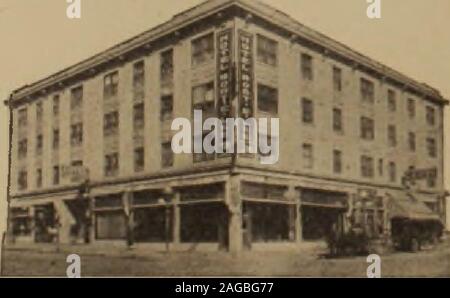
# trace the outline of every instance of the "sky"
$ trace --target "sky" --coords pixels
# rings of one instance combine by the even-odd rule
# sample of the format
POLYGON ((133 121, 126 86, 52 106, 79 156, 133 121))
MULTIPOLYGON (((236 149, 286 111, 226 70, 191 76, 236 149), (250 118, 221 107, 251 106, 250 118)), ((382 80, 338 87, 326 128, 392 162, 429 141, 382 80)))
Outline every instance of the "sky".
MULTIPOLYGON (((42 78, 84 59, 126 39, 142 32, 170 19, 174 15, 203 1, 197 0, 81 0, 81 20, 69 20, 66 15, 66 0, 0 0, 0 101, 6 99, 13 90, 42 78)), ((439 89, 446 98, 450 98, 450 0, 382 0, 382 18, 377 20, 369 19, 366 14, 367 4, 366 0, 262 0, 287 13, 305 25, 309 26, 409 76, 439 89)), ((0 109, 0 231, 5 224, 8 138, 8 110, 1 104, 0 109)), ((447 174, 447 186, 450 190, 450 178, 447 174)), ((449 121, 445 127, 450 128, 449 121)))

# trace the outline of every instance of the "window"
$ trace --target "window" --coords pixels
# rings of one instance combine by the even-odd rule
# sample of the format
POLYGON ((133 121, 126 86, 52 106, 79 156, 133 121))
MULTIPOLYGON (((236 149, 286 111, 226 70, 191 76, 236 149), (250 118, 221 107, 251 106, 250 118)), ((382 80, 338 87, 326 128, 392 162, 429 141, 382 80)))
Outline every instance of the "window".
POLYGON ((427 187, 430 188, 435 188, 436 186, 436 177, 435 177, 432 175, 428 175, 427 180, 427 187))
POLYGON ((118 88, 119 78, 118 73, 117 71, 112 73, 105 76, 104 79, 104 98, 107 99, 114 97, 116 97, 118 93, 118 88))
POLYGON ((18 157, 19 159, 23 159, 26 158, 27 154, 27 143, 28 145, 27 139, 22 139, 24 140, 20 140, 18 144, 18 157))
POLYGON ((215 102, 214 83, 210 81, 209 83, 197 86, 192 89, 192 98, 193 110, 202 110, 205 118, 212 117, 215 113, 215 102))
POLYGON ((333 153, 333 172, 337 174, 343 173, 342 172, 342 152, 339 150, 334 150, 333 153))
POLYGON ((310 124, 314 123, 314 106, 312 100, 305 98, 303 98, 302 101, 302 117, 303 123, 307 123, 310 124))
POLYGON ((278 44, 276 41, 270 39, 260 35, 258 35, 257 40, 257 58, 258 62, 264 63, 273 66, 277 66, 278 44))
POLYGON ((390 162, 389 165, 389 176, 390 182, 396 182, 397 178, 396 168, 396 164, 394 162, 390 162))
POLYGON ((173 80, 174 65, 173 62, 173 50, 171 49, 161 53, 160 67, 161 81, 162 82, 169 82, 173 80))
POLYGON ((436 140, 433 138, 427 138, 427 149, 429 157, 436 158, 437 156, 437 151, 436 140))
POLYGON ((314 165, 313 149, 313 145, 309 144, 303 144, 303 165, 305 169, 312 169, 314 165))
POLYGON ((81 160, 75 160, 71 162, 71 166, 74 167, 80 168, 83 167, 83 161, 81 160))
POLYGON ((313 80, 313 57, 307 54, 301 54, 301 70, 302 76, 304 80, 313 80))
MULTIPOLYGON (((215 153, 209 153, 211 154, 206 153, 203 149, 202 153, 193 153, 193 162, 196 163, 214 160, 215 158, 215 153)), ((202 136, 202 143, 204 143, 206 136, 212 132, 210 131, 203 131, 202 136)), ((212 143, 213 147, 215 144, 215 139, 212 143)))
POLYGON ((339 92, 342 91, 342 71, 341 69, 337 67, 333 67, 333 74, 334 90, 339 92))
POLYGON ((134 128, 136 129, 140 129, 144 128, 145 123, 144 110, 144 103, 138 103, 140 104, 135 104, 133 108, 133 120, 134 128))
POLYGON ((143 100, 145 96, 145 65, 144 61, 139 61, 133 65, 133 90, 134 100, 137 101, 143 100))
POLYGON ((37 122, 41 122, 43 118, 43 106, 42 102, 37 102, 36 105, 36 118, 37 122))
POLYGON ((59 95, 55 95, 53 98, 53 114, 56 118, 59 114, 60 106, 60 97, 59 95))
POLYGON ((416 137, 415 133, 411 132, 409 132, 408 139, 409 147, 410 151, 415 152, 416 150, 416 137))
POLYGON ((435 109, 433 107, 429 106, 427 106, 426 109, 426 115, 427 123, 432 126, 434 126, 436 122, 435 117, 435 109))
POLYGON ((275 117, 278 113, 278 91, 277 89, 262 85, 258 84, 258 111, 260 112, 267 113, 275 117))
POLYGON ((27 126, 27 108, 24 108, 19 110, 18 117, 19 127, 23 128, 27 126))
POLYGON ((112 153, 110 154, 106 154, 105 157, 105 169, 104 167, 106 177, 112 177, 117 176, 119 168, 119 157, 118 153, 112 153))
POLYGON ((390 112, 395 112, 396 110, 396 95, 395 91, 391 90, 388 90, 388 108, 390 112))
POLYGON ((374 161, 372 157, 367 156, 363 155, 361 158, 361 173, 362 177, 367 178, 373 178, 374 176, 374 161))
POLYGON ((214 59, 214 35, 215 34, 211 33, 196 39, 192 41, 192 65, 194 66, 208 62, 213 61, 214 59))
POLYGON ((374 125, 374 120, 366 117, 361 117, 361 138, 367 140, 374 140, 375 136, 374 125))
POLYGON ((36 171, 36 186, 37 188, 41 188, 42 186, 42 170, 43 169, 39 168, 36 171))
POLYGON ((119 115, 118 111, 114 111, 104 115, 104 135, 107 136, 116 135, 118 134, 119 126, 119 115))
POLYGON ((134 151, 134 168, 135 172, 140 172, 144 170, 145 163, 144 148, 142 147, 138 148, 137 147, 134 151))
POLYGON ((78 123, 71 126, 71 145, 74 146, 80 146, 83 142, 83 125, 82 123, 78 123))
POLYGON ((81 86, 79 87, 77 87, 71 90, 71 110, 74 111, 80 110, 82 108, 83 100, 83 87, 81 86))
POLYGON ((54 129, 53 132, 53 149, 58 149, 59 147, 59 138, 60 136, 59 129, 54 129))
POLYGON ((173 166, 174 162, 174 154, 172 150, 171 143, 172 142, 167 142, 162 144, 162 167, 164 168, 168 168, 173 166))
POLYGON ((60 170, 59 166, 54 166, 53 169, 53 185, 59 185, 60 181, 60 170))
POLYGON ((43 136, 44 135, 41 134, 37 135, 36 142, 36 153, 37 155, 41 155, 42 154, 43 144, 43 136))
POLYGON ((373 103, 374 102, 375 94, 374 87, 374 83, 366 79, 362 78, 361 78, 360 82, 360 86, 361 90, 362 101, 373 103))
POLYGON ((415 102, 412 98, 408 98, 407 108, 409 117, 411 118, 415 118, 416 113, 416 109, 415 102))
POLYGON ((390 147, 395 147, 397 144, 396 127, 393 125, 389 125, 388 128, 388 142, 390 147))
POLYGON ((333 111, 333 130, 336 132, 341 132, 343 131, 342 114, 342 110, 338 108, 334 108, 333 111))
POLYGON ((27 189, 28 185, 27 180, 27 171, 25 170, 20 170, 18 176, 18 186, 19 190, 23 190, 27 189))
POLYGON ((173 117, 173 95, 166 95, 168 96, 163 96, 161 99, 161 116, 160 114, 161 121, 171 121, 173 117))
POLYGON ((380 177, 381 175, 381 178, 384 174, 384 161, 381 157, 378 162, 378 171, 380 177))

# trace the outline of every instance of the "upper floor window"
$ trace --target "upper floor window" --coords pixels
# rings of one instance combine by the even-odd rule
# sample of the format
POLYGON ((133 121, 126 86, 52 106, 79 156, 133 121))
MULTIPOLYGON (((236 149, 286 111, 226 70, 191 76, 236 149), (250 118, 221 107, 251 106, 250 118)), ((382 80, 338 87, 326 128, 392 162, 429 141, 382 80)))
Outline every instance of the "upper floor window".
POLYGON ((137 103, 139 104, 135 104, 133 108, 133 124, 135 129, 141 129, 143 128, 145 124, 144 109, 144 103, 137 103))
POLYGON ((104 98, 107 99, 117 96, 118 92, 119 77, 117 71, 114 72, 109 74, 104 77, 104 98))
POLYGON ((18 186, 19 190, 23 190, 27 189, 28 185, 27 180, 28 175, 26 170, 20 170, 18 174, 18 186))
POLYGON ((192 91, 192 100, 193 110, 202 110, 205 118, 213 116, 215 113, 215 103, 214 82, 211 82, 194 87, 192 91))
POLYGON ((390 112, 395 112, 396 110, 396 92, 392 90, 388 90, 388 108, 390 112))
POLYGON ((333 153, 333 172, 337 174, 343 173, 342 172, 342 151, 338 150, 334 150, 333 153))
POLYGON ((59 185, 60 181, 60 167, 58 166, 54 166, 53 169, 53 185, 59 185))
POLYGON ((59 95, 55 95, 53 98, 53 114, 54 116, 58 116, 59 115, 60 105, 60 97, 59 95))
POLYGON ((37 155, 41 155, 42 154, 43 146, 43 136, 42 134, 38 134, 36 140, 36 153, 37 155))
POLYGON ((408 98, 407 107, 408 112, 408 116, 411 118, 415 118, 416 114, 416 107, 414 99, 410 98, 408 98))
POLYGON ((375 98, 374 83, 364 78, 361 78, 360 83, 361 92, 362 100, 368 102, 373 103, 375 98))
POLYGON ((336 132, 343 132, 343 127, 342 114, 342 110, 338 108, 334 108, 333 111, 333 130, 336 132))
POLYGON ((437 151, 436 140, 433 138, 427 138, 427 149, 429 157, 435 158, 436 156, 437 158, 437 151))
POLYGON ((82 144, 83 140, 83 125, 82 123, 78 123, 78 124, 71 125, 71 145, 74 146, 79 146, 82 144))
POLYGON ((71 90, 71 110, 74 111, 79 110, 82 108, 83 100, 83 87, 81 86, 79 87, 77 87, 71 90))
POLYGON ((162 167, 165 168, 172 167, 174 163, 174 154, 171 146, 171 142, 166 142, 162 144, 162 157, 161 155, 162 161, 162 167))
POLYGON ((41 122, 43 118, 43 106, 42 102, 37 102, 36 105, 36 118, 37 122, 41 122))
POLYGON ((415 152, 416 150, 416 137, 415 133, 411 132, 409 132, 408 140, 409 146, 410 151, 415 152))
POLYGON ((145 162, 145 157, 144 152, 145 152, 143 147, 139 147, 134 150, 134 168, 135 172, 140 172, 144 170, 145 162))
POLYGON ((174 67, 173 60, 173 49, 171 49, 161 53, 160 60, 160 68, 161 82, 168 82, 173 80, 174 67))
POLYGON ((258 87, 258 111, 260 112, 267 113, 274 116, 278 114, 278 90, 274 88, 259 84, 258 87))
POLYGON ((168 121, 172 120, 173 116, 173 95, 167 95, 161 97, 161 107, 160 120, 163 121, 168 121))
POLYGON ((361 157, 361 173, 362 177, 369 178, 373 178, 374 176, 374 159, 371 157, 364 155, 362 156, 361 157))
POLYGON ((314 166, 313 146, 312 144, 308 144, 306 143, 304 144, 303 145, 303 167, 306 169, 312 169, 314 166))
POLYGON ((396 164, 394 162, 390 162, 389 165, 389 176, 390 182, 396 182, 397 176, 396 164))
POLYGON ((303 123, 307 123, 310 124, 314 123, 314 108, 313 101, 309 99, 305 98, 303 98, 302 101, 302 117, 303 123))
POLYGON ((278 48, 278 43, 275 41, 261 35, 257 35, 257 58, 258 62, 264 63, 272 66, 276 66, 277 64, 278 48))
POLYGON ((59 129, 54 129, 53 132, 53 149, 58 149, 59 147, 60 139, 59 141, 60 134, 59 129))
POLYGON ((396 126, 392 125, 389 125, 388 128, 388 142, 390 147, 395 147, 397 145, 397 141, 396 126))
POLYGON ((435 115, 435 109, 433 107, 429 106, 427 106, 426 109, 426 119, 428 124, 432 126, 434 126, 436 122, 435 115))
POLYGON ((367 140, 374 140, 375 136, 374 120, 370 118, 366 117, 361 117, 361 138, 367 140))
POLYGON ((301 70, 302 76, 304 80, 313 80, 314 77, 313 72, 313 57, 309 55, 304 53, 302 54, 301 55, 301 70))
POLYGON ((43 177, 42 176, 42 169, 40 168, 39 167, 36 171, 36 186, 37 188, 41 188, 42 186, 43 177))
POLYGON ((118 111, 114 111, 104 115, 104 135, 107 136, 114 135, 118 134, 119 126, 119 115, 118 111))
POLYGON ((18 157, 19 159, 23 159, 26 158, 27 154, 27 150, 28 144, 27 139, 23 139, 19 141, 18 146, 18 157))
POLYGON ((214 60, 214 35, 215 34, 211 33, 196 39, 192 41, 192 65, 194 66, 208 62, 214 60))
POLYGON ((144 61, 139 61, 133 65, 133 90, 134 100, 137 101, 142 100, 145 96, 145 65, 144 61))
POLYGON ((28 120, 27 113, 27 108, 23 108, 19 110, 18 115, 18 121, 19 127, 26 127, 27 125, 28 120))
POLYGON ((117 176, 119 168, 119 154, 117 153, 113 153, 105 155, 105 175, 106 177, 110 177, 117 176))
POLYGON ((335 66, 333 68, 333 80, 334 90, 339 92, 342 91, 342 70, 339 68, 335 66))

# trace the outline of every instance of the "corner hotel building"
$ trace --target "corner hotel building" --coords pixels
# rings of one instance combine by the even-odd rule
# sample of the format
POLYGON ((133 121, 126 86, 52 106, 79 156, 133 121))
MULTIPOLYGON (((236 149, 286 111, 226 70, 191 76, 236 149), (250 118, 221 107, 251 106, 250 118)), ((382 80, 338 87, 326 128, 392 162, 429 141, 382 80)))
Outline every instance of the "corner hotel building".
POLYGON ((299 23, 283 13, 257 1, 243 0, 210 0, 177 15, 169 21, 62 71, 14 91, 6 102, 11 112, 11 140, 8 238, 15 242, 50 242, 124 245, 128 242, 162 248, 165 243, 172 249, 226 249, 233 252, 249 249, 296 246, 307 241, 322 239, 333 224, 343 229, 359 223, 373 235, 390 235, 390 206, 397 201, 407 202, 408 193, 413 193, 417 202, 438 217, 443 214, 443 109, 447 102, 437 91, 367 57, 299 23), (276 165, 261 165, 258 155, 174 154, 171 149, 171 122, 176 117, 192 118, 194 108, 203 110, 203 117, 280 117, 280 157, 276 165), (413 189, 405 190, 403 178, 411 167, 426 170, 413 189))

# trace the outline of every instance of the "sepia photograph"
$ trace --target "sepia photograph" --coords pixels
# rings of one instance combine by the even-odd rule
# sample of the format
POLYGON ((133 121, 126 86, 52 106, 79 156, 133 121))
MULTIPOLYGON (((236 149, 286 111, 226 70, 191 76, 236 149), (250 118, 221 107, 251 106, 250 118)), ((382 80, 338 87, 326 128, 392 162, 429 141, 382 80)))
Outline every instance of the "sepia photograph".
POLYGON ((220 286, 181 281, 170 291, 181 294, 270 293, 274 284, 266 280, 256 283, 226 283, 226 278, 305 278, 347 278, 450 277, 450 113, 450 0, 397 0, 164 0, 0 0, 0 201, 1 277, 213 277, 224 279, 220 286))

